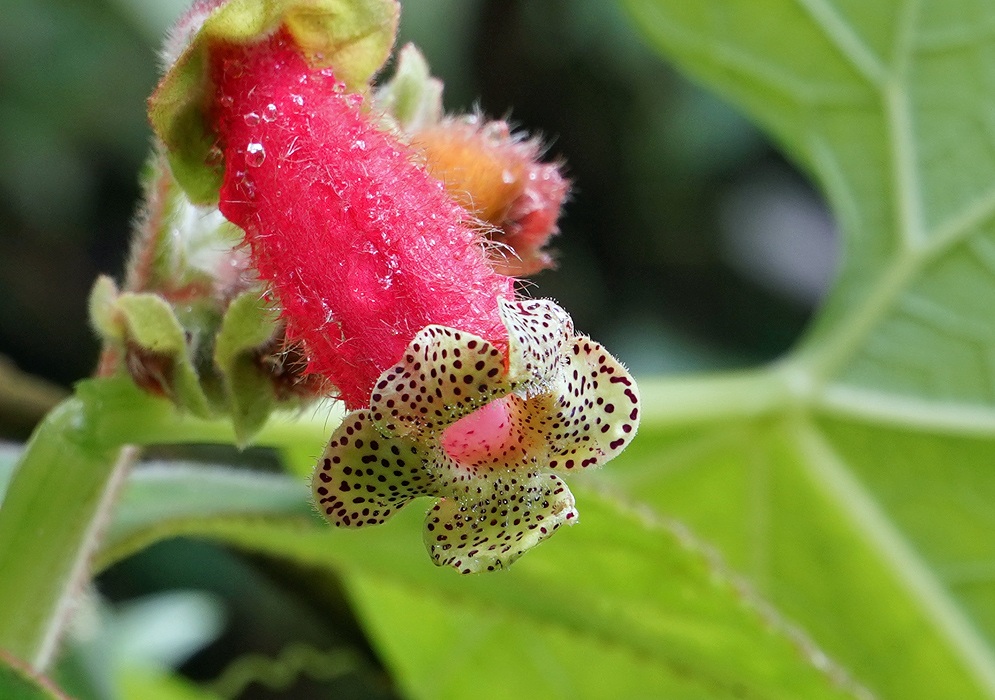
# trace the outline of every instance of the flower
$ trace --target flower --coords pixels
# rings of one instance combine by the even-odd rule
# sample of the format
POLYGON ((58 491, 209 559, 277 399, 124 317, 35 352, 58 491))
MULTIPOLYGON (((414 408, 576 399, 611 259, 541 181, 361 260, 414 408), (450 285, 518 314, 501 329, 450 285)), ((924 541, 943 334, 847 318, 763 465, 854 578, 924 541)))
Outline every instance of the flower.
POLYGON ((504 568, 577 515, 573 496, 559 475, 600 465, 617 455, 635 435, 639 420, 639 397, 634 381, 621 364, 591 338, 575 334, 569 316, 557 305, 547 300, 501 301, 499 311, 510 336, 507 356, 485 339, 451 327, 429 326, 415 336, 400 363, 380 375, 368 408, 350 413, 333 434, 311 481, 318 509, 333 525, 352 528, 380 524, 416 496, 440 497, 427 515, 424 536, 433 561, 467 573, 504 568))
POLYGON ((333 434, 315 470, 313 489, 318 510, 335 525, 353 528, 380 523, 416 496, 437 496, 424 528, 432 560, 465 573, 503 568, 577 515, 573 497, 560 475, 604 463, 624 448, 636 433, 640 400, 631 376, 600 344, 574 332, 570 316, 552 301, 518 299, 511 275, 549 267, 551 259, 542 247, 553 232, 567 185, 555 165, 538 163, 539 144, 512 136, 505 122, 482 124, 441 118, 440 87, 412 49, 390 88, 373 91, 368 83, 392 43, 398 5, 390 0, 210 0, 195 7, 198 17, 180 27, 172 54, 178 57, 150 101, 151 119, 169 155, 171 169, 194 203, 216 203, 222 215, 242 230, 252 264, 278 305, 287 341, 305 352, 308 372, 330 381, 351 412, 333 434))
POLYGON ((379 373, 396 361, 419 329, 432 324, 456 327, 502 345, 505 331, 498 313, 498 299, 514 297, 514 279, 497 273, 489 264, 480 233, 466 223, 466 213, 447 194, 441 183, 416 164, 412 151, 374 123, 364 109, 363 95, 348 92, 331 69, 312 68, 286 31, 281 30, 251 45, 217 44, 209 53, 215 91, 211 113, 224 168, 219 205, 224 216, 243 229, 259 277, 271 283, 281 302, 289 341, 302 341, 309 354, 309 371, 327 377, 352 409, 366 404, 379 373))

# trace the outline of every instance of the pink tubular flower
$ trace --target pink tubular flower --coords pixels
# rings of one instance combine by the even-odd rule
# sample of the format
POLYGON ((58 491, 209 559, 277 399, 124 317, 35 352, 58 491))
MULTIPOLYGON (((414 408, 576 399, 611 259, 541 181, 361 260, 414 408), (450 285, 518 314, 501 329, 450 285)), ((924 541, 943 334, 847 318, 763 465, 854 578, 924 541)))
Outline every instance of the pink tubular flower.
MULTIPOLYGON (((388 0, 213 0, 198 7, 204 25, 191 38, 151 101, 153 123, 171 154, 172 169, 195 201, 211 201, 219 189, 221 213, 243 230, 254 266, 279 303, 288 339, 305 349, 309 371, 328 379, 351 410, 329 440, 311 479, 316 508, 334 526, 352 528, 380 524, 416 496, 436 498, 425 522, 425 542, 434 562, 467 573, 503 568, 578 515, 563 474, 605 464, 633 439, 640 417, 638 390, 625 368, 597 343, 575 332, 569 315, 552 301, 517 299, 511 274, 539 270, 552 264, 543 246, 553 232, 567 185, 554 165, 538 163, 538 144, 514 138, 502 121, 484 127, 435 118, 402 141, 386 125, 401 125, 388 108, 376 115, 368 98, 368 79, 384 59, 396 22, 396 4, 388 0)), ((413 85, 402 85, 386 99, 410 116, 437 114, 432 104, 411 103, 413 85)), ((425 77, 426 97, 440 94, 425 77)))
POLYGON ((418 330, 432 323, 462 329, 504 346, 507 335, 498 313, 498 299, 513 299, 513 280, 494 271, 488 263, 478 233, 464 223, 465 213, 448 197, 442 185, 414 163, 408 150, 387 133, 375 127, 362 109, 362 95, 347 93, 330 69, 312 69, 283 30, 252 45, 217 44, 210 53, 212 75, 216 90, 212 116, 225 168, 219 203, 223 215, 243 229, 261 278, 271 282, 282 304, 289 340, 302 340, 310 354, 309 370, 329 378, 351 409, 367 404, 376 378, 401 355, 418 330))

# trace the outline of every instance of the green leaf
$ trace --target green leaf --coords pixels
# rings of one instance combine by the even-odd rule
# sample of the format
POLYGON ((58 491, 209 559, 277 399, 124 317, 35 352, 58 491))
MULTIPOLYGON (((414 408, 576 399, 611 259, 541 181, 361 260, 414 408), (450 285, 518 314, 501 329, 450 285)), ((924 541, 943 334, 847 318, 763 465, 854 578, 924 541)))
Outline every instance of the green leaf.
MULTIPOLYGON (((127 444, 157 444, 167 442, 233 442, 234 436, 230 422, 202 420, 177 411, 173 403, 144 394, 126 377, 80 381, 73 397, 63 402, 47 415, 24 448, 0 508, 0 648, 27 661, 33 669, 42 669, 51 661, 74 606, 74 600, 86 580, 98 539, 105 534, 107 519, 135 453, 127 444)), ((288 421, 286 416, 275 416, 259 436, 265 444, 291 445, 312 442, 320 446, 321 435, 288 421)), ((183 508, 196 503, 196 494, 181 491, 167 506, 183 508)), ((143 506, 154 513, 155 497, 143 506)), ((167 486, 157 486, 163 496, 170 492, 167 486)), ((6 455, 0 455, 0 468, 6 460, 6 455)))
POLYGON ((118 447, 97 443, 88 429, 93 416, 94 405, 75 396, 59 404, 42 422, 23 452, 0 509, 0 647, 28 663, 34 669, 44 668, 53 656, 60 633, 73 608, 73 599, 86 578, 88 561, 94 548, 101 523, 94 517, 107 507, 122 479, 127 452, 118 447))
POLYGON ((744 376, 667 381, 642 385, 648 409, 639 441, 604 475, 662 512, 680 518, 721 547, 729 561, 881 698, 995 698, 995 589, 990 562, 995 560, 995 470, 995 363, 995 152, 991 147, 990 77, 995 59, 983 29, 995 22, 995 4, 941 0, 863 3, 852 0, 625 0, 637 22, 652 42, 683 68, 755 117, 823 187, 842 229, 844 257, 838 279, 812 327, 793 354, 767 370, 744 376))
POLYGON ((21 452, 20 448, 14 445, 10 445, 0 442, 0 504, 2 504, 4 495, 10 480, 12 478, 16 464, 21 452))
POLYGON ((191 465, 150 463, 136 469, 130 476, 121 500, 115 508, 113 520, 96 561, 98 568, 136 551, 156 540, 167 537, 177 528, 192 520, 251 515, 262 516, 298 517, 306 521, 315 513, 307 498, 309 487, 303 480, 289 479, 278 475, 262 474, 227 468, 208 469, 191 465))
POLYGON ((167 674, 147 670, 133 669, 122 674, 121 681, 121 695, 124 700, 219 700, 219 697, 197 686, 190 681, 176 674, 167 674))
POLYGON ((471 692, 478 698, 530 697, 536 691, 554 697, 605 698, 612 688, 630 697, 741 698, 841 698, 853 696, 832 683, 821 655, 736 583, 675 527, 634 512, 608 498, 586 492, 581 505, 583 524, 562 533, 506 573, 466 578, 431 565, 420 540, 422 508, 409 506, 387 525, 358 532, 336 530, 307 515, 306 489, 292 479, 250 477, 243 473, 202 468, 165 469, 136 472, 119 509, 108 547, 99 558, 105 565, 130 549, 122 545, 182 534, 211 538, 313 565, 331 567, 344 574, 363 611, 363 618, 413 698, 462 698, 471 692), (173 508, 148 509, 156 497, 173 508), (184 504, 177 492, 196 496, 196 503, 184 504), (220 517, 240 511, 245 517, 220 517), (500 677, 500 684, 481 681, 500 677))
POLYGON ((747 697, 780 698, 853 697, 814 669, 822 655, 803 641, 787 637, 785 624, 774 615, 768 616, 699 549, 670 524, 656 522, 589 493, 578 502, 583 522, 544 545, 539 557, 525 557, 505 577, 479 577, 467 583, 441 576, 400 577, 365 567, 348 579, 364 617, 412 697, 437 699, 547 697, 558 698, 661 697, 720 698, 747 697))
POLYGON ((261 370, 254 352, 273 337, 278 313, 262 301, 260 290, 251 290, 240 295, 232 301, 225 314, 215 342, 214 359, 223 376, 236 434, 241 445, 245 444, 267 419, 276 401, 271 378, 261 370))
POLYGON ((4 651, 0 649, 0 696, 5 700, 71 700, 63 694, 46 679, 31 673, 7 655, 4 651))

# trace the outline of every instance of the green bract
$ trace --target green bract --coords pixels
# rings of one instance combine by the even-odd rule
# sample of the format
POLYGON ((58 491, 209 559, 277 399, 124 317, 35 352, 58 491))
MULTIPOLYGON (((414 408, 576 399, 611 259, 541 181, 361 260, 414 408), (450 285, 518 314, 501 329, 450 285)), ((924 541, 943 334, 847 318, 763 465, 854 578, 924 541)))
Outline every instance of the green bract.
POLYGON ((92 291, 89 308, 92 325, 104 341, 107 363, 102 370, 127 372, 138 385, 150 393, 164 395, 183 410, 203 418, 230 414, 239 444, 245 444, 262 425, 278 402, 295 405, 311 394, 299 380, 303 364, 293 352, 287 355, 279 317, 250 268, 236 228, 214 208, 191 205, 160 156, 151 161, 146 186, 146 200, 128 265, 123 291, 108 277, 99 277, 92 291))
POLYGON ((251 43, 269 35, 284 25, 314 65, 333 69, 350 90, 362 92, 387 58, 393 45, 400 6, 394 0, 231 0, 220 5, 209 14, 199 29, 168 70, 149 101, 149 115, 154 130, 168 148, 170 164, 177 179, 193 203, 204 204, 217 201, 221 172, 209 163, 210 148, 215 144, 204 114, 211 104, 209 77, 207 73, 207 52, 212 42, 251 43))
POLYGON ((392 78, 377 89, 375 96, 375 102, 378 110, 393 118, 399 128, 410 133, 436 124, 441 120, 443 112, 442 100, 443 84, 439 79, 431 77, 428 65, 422 53, 412 44, 407 44, 398 53, 395 73, 392 78))
POLYGON ((273 388, 273 378, 266 373, 258 361, 257 350, 267 345, 273 336, 277 312, 262 301, 258 290, 249 290, 236 298, 229 306, 215 339, 214 354, 215 365, 222 373, 225 393, 228 398, 236 434, 240 443, 244 445, 263 424, 275 406, 277 398, 273 388))

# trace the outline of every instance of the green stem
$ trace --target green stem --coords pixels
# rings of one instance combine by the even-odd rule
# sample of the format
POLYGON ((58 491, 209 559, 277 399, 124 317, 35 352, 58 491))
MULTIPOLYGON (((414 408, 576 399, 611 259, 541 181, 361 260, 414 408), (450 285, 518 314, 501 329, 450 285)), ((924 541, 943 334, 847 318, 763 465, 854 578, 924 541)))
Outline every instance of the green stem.
POLYGON ((0 509, 0 647, 40 671, 50 660, 72 604, 72 595, 82 583, 88 558, 95 547, 102 514, 106 513, 127 468, 125 449, 93 442, 87 431, 87 404, 74 396, 58 405, 42 422, 27 445, 0 509))
POLYGON ((809 393, 803 380, 804 376, 785 363, 756 370, 719 374, 710 376, 666 377, 640 379, 639 386, 642 401, 642 426, 662 428, 712 422, 730 418, 759 417, 783 409, 790 404, 800 404, 806 401, 809 393))
MULTIPOLYGON (((151 397, 141 392, 132 383, 115 380, 99 380, 83 383, 78 389, 78 394, 86 396, 100 410, 95 410, 90 429, 94 439, 105 444, 215 444, 219 443, 236 444, 237 438, 230 419, 208 420, 177 411, 169 401, 151 397)), ((321 451, 320 441, 329 435, 342 413, 327 410, 311 409, 303 414, 274 413, 260 432, 253 439, 253 444, 277 447, 296 444, 316 443, 313 448, 315 454, 321 451)))

